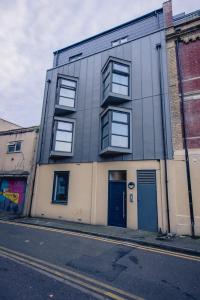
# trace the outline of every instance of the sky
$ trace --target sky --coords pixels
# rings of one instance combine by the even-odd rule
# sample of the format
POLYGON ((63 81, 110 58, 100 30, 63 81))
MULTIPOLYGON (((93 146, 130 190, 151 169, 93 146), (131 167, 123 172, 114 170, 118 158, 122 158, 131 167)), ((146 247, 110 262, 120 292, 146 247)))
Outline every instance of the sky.
MULTIPOLYGON (((79 41, 128 21, 136 18, 161 7, 162 7, 163 0, 0 0, 0 90, 0 117, 25 127, 39 125, 41 117, 46 70, 52 67, 53 61, 53 51, 62 48, 79 41)), ((200 4, 199 0, 173 0, 173 15, 184 12, 188 13, 200 9, 200 4)))

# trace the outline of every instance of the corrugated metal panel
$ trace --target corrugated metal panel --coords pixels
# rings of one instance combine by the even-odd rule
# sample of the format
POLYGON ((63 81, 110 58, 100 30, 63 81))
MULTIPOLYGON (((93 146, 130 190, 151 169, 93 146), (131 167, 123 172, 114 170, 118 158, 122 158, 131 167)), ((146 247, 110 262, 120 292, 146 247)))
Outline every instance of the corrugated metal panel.
MULTIPOLYGON (((116 160, 163 159, 163 147, 161 125, 161 113, 159 89, 157 55, 156 48, 156 44, 162 40, 163 66, 166 74, 166 60, 165 43, 164 39, 165 35, 164 31, 155 33, 149 37, 145 37, 127 44, 125 44, 75 62, 54 69, 47 74, 51 78, 45 118, 43 109, 43 139, 41 155, 41 163, 56 162, 64 163, 69 162, 111 161, 116 160), (131 61, 132 67, 131 71, 132 79, 131 85, 132 91, 132 101, 126 103, 120 104, 120 107, 128 108, 132 108, 133 131, 132 129, 133 149, 132 154, 123 154, 107 157, 103 157, 99 155, 100 136, 99 125, 99 115, 102 110, 100 105, 101 99, 101 70, 109 56, 125 59, 131 61), (74 156, 66 158, 60 158, 56 160, 49 159, 49 155, 51 146, 54 110, 56 90, 57 74, 62 74, 79 77, 78 88, 77 111, 67 116, 76 120, 76 130, 74 156)), ((169 159, 172 152, 169 112, 169 104, 167 86, 167 75, 163 74, 165 89, 164 97, 166 106, 166 113, 168 140, 168 151, 169 159)), ((45 97, 47 96, 45 91, 45 97)))
POLYGON ((130 25, 104 35, 84 43, 72 48, 64 50, 58 53, 58 57, 54 59, 54 67, 59 65, 64 64, 69 62, 69 57, 77 54, 82 53, 82 57, 88 56, 102 51, 111 48, 111 42, 125 36, 128 36, 128 41, 132 41, 132 40, 136 39, 160 29, 164 27, 163 18, 163 14, 159 13, 158 15, 152 15, 145 19, 139 21, 130 25))

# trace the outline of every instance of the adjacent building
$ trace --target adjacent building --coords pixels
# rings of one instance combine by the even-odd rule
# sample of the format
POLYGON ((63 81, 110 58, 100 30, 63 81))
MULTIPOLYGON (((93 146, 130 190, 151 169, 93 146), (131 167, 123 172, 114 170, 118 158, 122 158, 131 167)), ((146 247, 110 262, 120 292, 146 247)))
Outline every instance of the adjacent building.
POLYGON ((170 120, 170 104, 168 90, 168 83, 165 26, 163 9, 161 8, 139 18, 55 52, 53 66, 47 73, 37 162, 37 168, 32 210, 32 216, 41 216, 94 224, 112 225, 152 231, 165 230, 169 229, 169 200, 166 194, 167 185, 166 174, 167 161, 173 158, 172 140, 170 120))
POLYGON ((0 119, 0 214, 11 213, 22 215, 29 215, 32 193, 35 170, 35 164, 37 140, 39 128, 38 126, 24 128, 22 127, 2 119, 0 119))
POLYGON ((195 234, 200 235, 200 141, 200 10, 188 14, 182 13, 176 16, 172 17, 172 5, 171 1, 164 2, 164 9, 166 17, 166 34, 168 61, 168 70, 171 114, 172 134, 174 156, 173 154, 174 161, 170 176, 171 180, 170 204, 171 220, 171 224, 173 232, 188 234, 195 234))

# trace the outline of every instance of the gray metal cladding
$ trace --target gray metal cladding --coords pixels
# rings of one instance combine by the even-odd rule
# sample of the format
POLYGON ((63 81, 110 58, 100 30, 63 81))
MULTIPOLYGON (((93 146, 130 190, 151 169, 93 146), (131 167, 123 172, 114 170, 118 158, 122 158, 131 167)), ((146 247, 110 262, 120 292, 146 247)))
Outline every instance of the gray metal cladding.
POLYGON ((42 137, 40 163, 61 163, 123 160, 140 160, 163 159, 163 149, 161 113, 161 101, 159 83, 158 60, 158 54, 156 48, 156 44, 161 43, 162 47, 162 56, 164 92, 163 96, 165 103, 165 113, 167 137, 167 143, 168 147, 167 152, 168 158, 172 158, 172 151, 168 91, 165 43, 165 34, 163 30, 136 40, 65 65, 48 71, 47 77, 51 79, 49 86, 49 92, 45 91, 45 95, 44 104, 47 98, 47 104, 46 109, 43 109, 42 137), (101 103, 101 70, 109 56, 131 61, 131 79, 132 100, 119 105, 119 107, 130 108, 132 112, 132 134, 133 146, 131 154, 123 154, 108 156, 100 156, 100 113, 102 112, 101 103), (76 128, 74 150, 74 155, 71 157, 54 159, 50 157, 52 138, 54 110, 57 80, 58 74, 78 77, 78 88, 77 111, 66 116, 76 120, 76 128))
POLYGON ((163 19, 163 15, 162 10, 156 13, 153 13, 149 16, 136 22, 131 23, 127 26, 125 26, 107 33, 107 34, 103 35, 82 43, 76 46, 61 50, 56 52, 55 54, 53 66, 55 67, 69 62, 69 57, 73 56, 77 54, 82 53, 82 58, 93 54, 111 48, 111 42, 123 37, 128 36, 128 42, 139 38, 145 35, 147 35, 157 30, 162 29, 164 25, 163 19))

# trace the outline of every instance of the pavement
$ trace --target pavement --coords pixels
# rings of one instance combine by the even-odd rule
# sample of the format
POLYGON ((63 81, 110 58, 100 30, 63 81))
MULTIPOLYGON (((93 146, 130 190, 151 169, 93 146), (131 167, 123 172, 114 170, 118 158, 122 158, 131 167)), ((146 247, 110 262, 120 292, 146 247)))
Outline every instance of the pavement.
POLYGON ((155 233, 147 232, 139 230, 135 230, 127 228, 116 227, 112 226, 92 225, 88 224, 78 223, 61 220, 48 219, 44 218, 30 218, 26 217, 22 218, 17 218, 12 215, 11 221, 34 225, 37 226, 41 226, 59 229, 76 232, 83 233, 106 238, 118 240, 140 244, 141 245, 154 247, 159 248, 166 250, 173 251, 193 255, 200 256, 200 237, 193 239, 189 236, 176 236, 172 235, 166 236, 159 236, 155 233))

